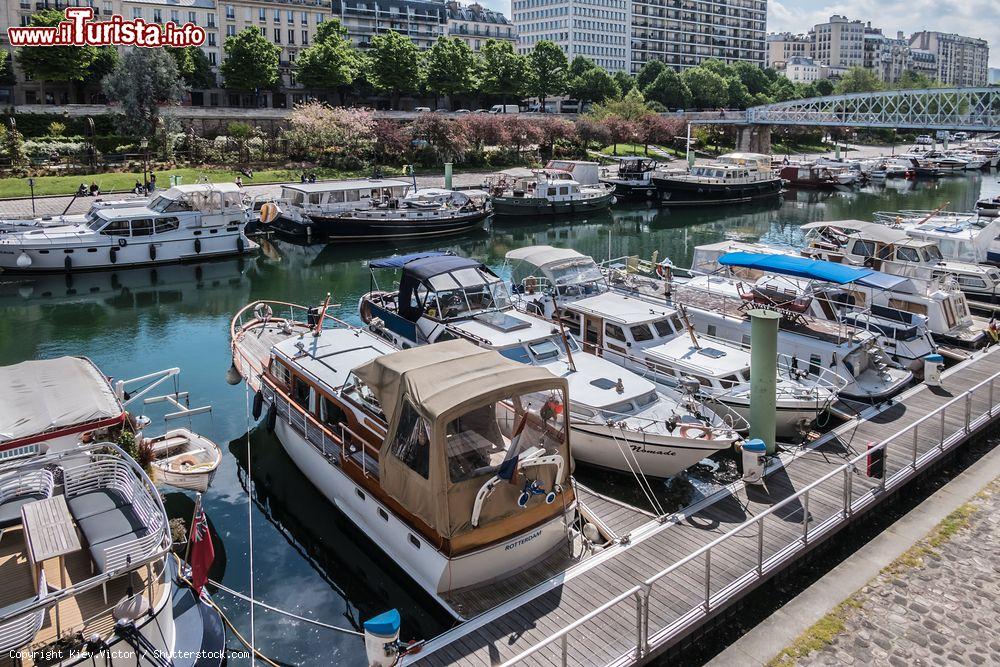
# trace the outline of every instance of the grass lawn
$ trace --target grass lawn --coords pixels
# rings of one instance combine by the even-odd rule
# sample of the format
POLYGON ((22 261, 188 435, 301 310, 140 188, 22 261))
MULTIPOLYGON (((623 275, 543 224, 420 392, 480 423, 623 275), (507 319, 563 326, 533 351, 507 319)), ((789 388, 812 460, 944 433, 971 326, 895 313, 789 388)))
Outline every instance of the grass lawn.
POLYGON ((786 153, 790 154, 813 153, 824 153, 833 151, 834 149, 832 145, 824 143, 805 143, 791 142, 787 144, 780 141, 772 141, 772 151, 775 155, 786 153))
POLYGON ((615 155, 615 145, 608 145, 600 150, 601 153, 611 158, 629 156, 635 156, 655 158, 659 156, 654 152, 651 150, 655 147, 677 157, 683 157, 683 152, 675 149, 659 145, 650 144, 650 151, 647 155, 644 145, 627 143, 617 144, 617 155, 615 155))
MULTIPOLYGON (((103 173, 91 175, 47 176, 35 177, 34 195, 70 195, 75 193, 81 183, 97 182, 102 192, 131 190, 137 180, 142 181, 142 172, 124 173, 103 173)), ((233 182, 240 172, 220 169, 177 168, 155 172, 159 189, 169 187, 171 175, 180 175, 183 184, 193 184, 203 177, 212 182, 233 182)), ((301 169, 269 169, 254 172, 253 179, 243 178, 245 185, 273 182, 294 182, 300 179, 301 169)), ((2 178, 0 182, 0 198, 27 197, 31 194, 27 178, 2 178)), ((308 170, 322 179, 354 177, 370 175, 368 171, 354 173, 328 168, 317 168, 308 170)), ((387 168, 382 170, 387 176, 401 173, 399 169, 387 168)))

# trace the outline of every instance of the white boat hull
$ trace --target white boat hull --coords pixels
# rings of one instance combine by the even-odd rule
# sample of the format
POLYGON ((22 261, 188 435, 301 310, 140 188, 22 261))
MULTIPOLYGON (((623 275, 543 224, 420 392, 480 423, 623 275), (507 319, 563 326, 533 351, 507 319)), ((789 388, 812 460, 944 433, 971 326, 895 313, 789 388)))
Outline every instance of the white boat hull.
MULTIPOLYGON (((449 591, 500 579, 541 559, 568 540, 563 515, 531 530, 512 537, 508 540, 455 558, 448 558, 369 494, 363 492, 343 470, 331 462, 290 425, 279 417, 276 421, 275 432, 284 449, 295 464, 314 486, 424 589, 448 608, 441 596, 449 591)), ((565 518, 567 523, 571 521, 576 508, 574 503, 566 507, 565 518)))
POLYGON ((736 438, 726 440, 693 438, 658 434, 644 434, 637 431, 627 431, 604 425, 577 421, 571 425, 571 438, 574 459, 593 465, 627 473, 633 470, 641 471, 646 476, 661 478, 672 477, 714 453, 730 446, 736 438))

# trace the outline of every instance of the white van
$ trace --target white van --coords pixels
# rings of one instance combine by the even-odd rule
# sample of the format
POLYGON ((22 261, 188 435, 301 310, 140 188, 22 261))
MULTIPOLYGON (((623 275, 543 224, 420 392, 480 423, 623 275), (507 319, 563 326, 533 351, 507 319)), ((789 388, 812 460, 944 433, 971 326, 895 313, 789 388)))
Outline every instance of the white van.
POLYGON ((498 104, 492 106, 489 113, 498 114, 502 113, 505 114, 515 114, 520 112, 519 105, 508 105, 498 104))

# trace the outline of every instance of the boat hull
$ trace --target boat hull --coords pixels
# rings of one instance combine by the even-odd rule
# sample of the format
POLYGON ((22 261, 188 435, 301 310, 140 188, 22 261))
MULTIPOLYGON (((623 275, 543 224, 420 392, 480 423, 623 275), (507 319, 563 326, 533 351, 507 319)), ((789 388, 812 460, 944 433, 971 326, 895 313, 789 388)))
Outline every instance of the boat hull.
POLYGON ((492 201, 495 214, 501 216, 530 215, 529 216, 582 214, 604 210, 611 206, 614 202, 614 194, 610 189, 606 194, 583 199, 562 201, 552 201, 539 197, 518 197, 510 196, 494 197, 492 201))
POLYGON ((657 188, 661 206, 687 206, 720 205, 745 202, 779 196, 781 190, 781 179, 776 179, 737 184, 717 184, 693 182, 679 179, 655 178, 652 180, 657 188))
POLYGON ((383 217, 364 217, 353 215, 310 216, 309 223, 301 223, 280 215, 271 225, 280 233, 299 239, 307 238, 319 242, 337 241, 360 242, 387 239, 409 239, 453 235, 479 228, 490 214, 490 210, 480 209, 475 211, 447 216, 434 216, 432 212, 411 213, 410 217, 391 217, 393 212, 385 212, 383 217))
POLYGON ((653 201, 657 199, 657 190, 655 185, 650 181, 632 181, 617 179, 602 179, 602 182, 613 187, 613 193, 617 200, 622 201, 653 201))
POLYGON ((284 419, 278 418, 275 424, 275 434, 292 461, 318 490, 430 594, 451 610, 441 597, 449 591, 494 580, 534 563, 566 543, 567 535, 564 520, 571 521, 576 502, 565 508, 565 513, 505 541, 453 558, 447 557, 367 493, 357 493, 360 489, 340 467, 329 460, 284 419), (414 540, 420 544, 420 548, 414 548, 414 540))

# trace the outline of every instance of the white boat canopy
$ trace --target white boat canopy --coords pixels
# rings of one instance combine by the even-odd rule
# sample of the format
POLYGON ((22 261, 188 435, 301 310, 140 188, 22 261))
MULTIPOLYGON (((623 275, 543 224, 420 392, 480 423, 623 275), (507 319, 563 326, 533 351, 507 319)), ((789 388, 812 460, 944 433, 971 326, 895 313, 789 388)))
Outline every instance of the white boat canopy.
POLYGON ((0 386, 5 388, 4 400, 0 402, 0 444, 22 439, 79 425, 122 417, 124 410, 108 380, 88 358, 62 357, 57 359, 30 361, 0 368, 0 386))
MULTIPOLYGON (((556 470, 542 470, 538 480, 549 489, 569 482, 569 445, 565 433, 566 380, 552 375, 547 369, 521 364, 464 340, 454 340, 380 356, 352 371, 376 396, 390 424, 379 454, 379 478, 382 489, 446 540, 474 530, 473 508, 482 487, 502 466, 541 448, 566 462, 558 479, 556 470), (557 401, 560 408, 545 412, 548 402, 557 401)), ((511 484, 500 484, 478 517, 483 525, 519 512, 516 502, 520 490, 511 484)))
POLYGON ((873 240, 889 243, 896 243, 910 238, 904 231, 883 224, 853 220, 838 220, 836 221, 821 221, 804 224, 799 228, 805 231, 829 228, 840 230, 845 233, 859 233, 873 240))
POLYGON ((507 260, 527 262, 537 267, 542 268, 555 263, 561 263, 568 260, 576 260, 585 259, 592 263, 593 259, 574 250, 566 248, 557 248, 547 245, 525 247, 509 251, 506 255, 507 260))

